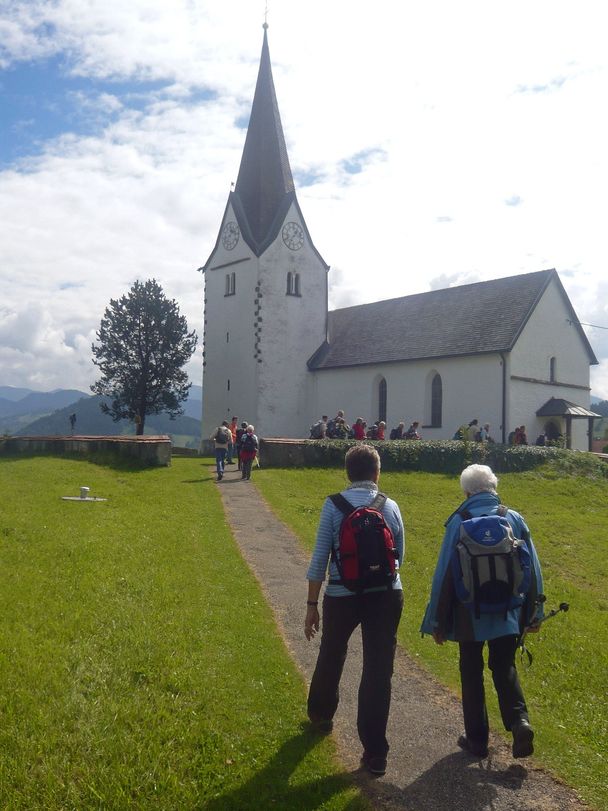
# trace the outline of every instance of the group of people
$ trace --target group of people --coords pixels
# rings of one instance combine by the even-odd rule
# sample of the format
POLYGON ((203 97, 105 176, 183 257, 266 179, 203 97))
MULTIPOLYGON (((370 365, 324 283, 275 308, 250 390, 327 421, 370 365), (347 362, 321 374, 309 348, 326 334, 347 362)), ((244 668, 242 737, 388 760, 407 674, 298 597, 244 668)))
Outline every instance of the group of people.
POLYGON ((526 427, 522 425, 515 428, 514 431, 510 432, 508 436, 508 445, 529 445, 526 431, 526 427))
POLYGON ((458 427, 452 439, 454 439, 472 442, 484 442, 493 443, 496 441, 490 436, 490 423, 485 423, 480 427, 478 418, 476 418, 469 422, 458 427))
POLYGON ((230 422, 224 420, 214 431, 210 437, 214 442, 216 465, 217 481, 221 481, 224 476, 226 465, 234 464, 235 455, 238 467, 242 474, 242 480, 250 480, 254 460, 258 457, 259 441, 255 433, 254 426, 244 421, 239 425, 237 416, 233 416, 230 422))
MULTIPOLYGON (((325 414, 310 427, 310 439, 350 439, 363 440, 367 439, 386 440, 386 421, 378 420, 370 425, 362 417, 358 417, 351 427, 345 420, 344 411, 339 410, 336 416, 330 419, 325 414)), ((413 421, 406 431, 405 422, 400 422, 397 427, 392 429, 388 438, 392 440, 399 439, 420 439, 421 437, 418 431, 419 421, 413 421)))
MULTIPOLYGON (((360 624, 363 644, 363 665, 358 697, 357 729, 363 749, 361 765, 373 775, 385 774, 389 746, 386 736, 397 631, 403 607, 403 591, 399 570, 404 560, 405 530, 398 503, 379 492, 380 456, 374 447, 363 443, 350 448, 344 460, 349 484, 345 490, 327 498, 322 508, 315 546, 307 573, 308 591, 303 633, 309 641, 322 629, 318 658, 309 691, 307 709, 312 728, 319 733, 331 732, 339 698, 339 685, 350 637, 360 624), (363 512, 378 513, 383 535, 394 558, 392 567, 386 564, 383 584, 369 580, 355 588, 347 577, 344 550, 350 525, 363 512), (329 578, 322 601, 322 627, 318 600, 328 570, 329 578)), ((498 480, 489 466, 475 464, 467 467, 459 477, 464 499, 447 520, 421 631, 440 645, 449 640, 459 644, 464 732, 455 743, 472 757, 485 758, 488 754, 489 727, 484 694, 483 647, 489 645, 489 661, 503 724, 512 734, 512 753, 516 759, 533 754, 533 732, 515 664, 515 653, 524 630, 537 630, 542 616, 542 577, 539 561, 526 523, 520 514, 501 505, 497 492, 498 480), (524 545, 528 553, 527 587, 517 582, 516 590, 523 589, 519 601, 504 603, 498 612, 490 613, 476 599, 472 605, 463 602, 457 591, 452 563, 456 548, 462 541, 462 528, 476 521, 488 521, 495 516, 509 537, 524 545)))

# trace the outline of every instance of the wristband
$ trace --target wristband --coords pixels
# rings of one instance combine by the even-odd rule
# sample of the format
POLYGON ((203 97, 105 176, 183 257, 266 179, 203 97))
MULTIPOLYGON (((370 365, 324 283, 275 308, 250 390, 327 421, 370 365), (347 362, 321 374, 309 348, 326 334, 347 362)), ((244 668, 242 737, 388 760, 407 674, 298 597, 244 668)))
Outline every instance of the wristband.
POLYGON ((318 601, 312 601, 308 600, 307 602, 307 606, 316 606, 318 605, 318 601))

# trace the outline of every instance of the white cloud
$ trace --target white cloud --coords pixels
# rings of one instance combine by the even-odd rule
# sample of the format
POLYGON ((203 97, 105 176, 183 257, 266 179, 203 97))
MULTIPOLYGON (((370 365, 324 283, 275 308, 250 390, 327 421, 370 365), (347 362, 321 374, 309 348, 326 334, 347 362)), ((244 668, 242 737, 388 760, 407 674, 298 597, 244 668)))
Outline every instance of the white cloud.
MULTIPOLYGON (((478 0, 467 5, 444 2, 422 5, 311 0, 304 8, 289 0, 271 8, 269 36, 277 94, 294 174, 309 178, 298 194, 314 243, 331 266, 331 302, 339 306, 407 294, 438 287, 556 266, 581 320, 608 326, 603 280, 608 259, 605 239, 608 125, 602 111, 608 83, 601 3, 515 2, 502 9, 478 0)), ((41 153, 0 174, 0 279, 6 323, 22 326, 38 312, 35 349, 2 341, 0 382, 26 385, 43 379, 53 386, 85 385, 95 377, 88 347, 108 300, 124 293, 135 279, 154 276, 180 305, 191 327, 202 333, 202 277, 195 272, 212 248, 231 182, 236 179, 245 132, 234 123, 249 112, 263 32, 260 8, 245 0, 213 5, 182 0, 73 0, 8 2, 0 26, 0 66, 60 54, 68 72, 85 78, 135 82, 131 96, 96 86, 81 92, 80 103, 95 124, 92 136, 66 135, 42 145, 41 153), (136 84, 146 79, 167 83, 151 90, 136 84)), ((597 357, 608 358, 608 332, 588 330, 597 357)), ((592 372, 595 392, 608 397, 606 362, 592 372)), ((200 381, 200 347, 189 367, 196 382, 200 381)))

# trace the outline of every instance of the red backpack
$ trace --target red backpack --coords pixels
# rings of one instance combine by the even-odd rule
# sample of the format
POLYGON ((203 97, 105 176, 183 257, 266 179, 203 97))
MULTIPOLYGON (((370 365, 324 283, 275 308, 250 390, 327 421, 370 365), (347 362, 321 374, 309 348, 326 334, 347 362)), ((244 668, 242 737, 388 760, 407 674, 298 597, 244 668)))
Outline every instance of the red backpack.
POLYGON ((396 563, 398 556, 392 531, 387 524, 381 511, 386 501, 387 496, 379 492, 369 505, 355 508, 341 493, 329 496, 332 502, 345 516, 340 527, 338 547, 332 549, 332 560, 336 563, 340 578, 328 581, 332 584, 338 584, 353 592, 360 594, 366 589, 383 587, 390 591, 396 578, 396 563))

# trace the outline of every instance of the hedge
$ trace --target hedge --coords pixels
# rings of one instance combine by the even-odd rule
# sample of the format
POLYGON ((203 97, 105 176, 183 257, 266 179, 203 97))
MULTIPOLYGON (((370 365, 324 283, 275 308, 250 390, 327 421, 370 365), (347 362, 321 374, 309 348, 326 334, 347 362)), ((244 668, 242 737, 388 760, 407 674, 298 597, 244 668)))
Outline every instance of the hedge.
MULTIPOLYGON (((608 477, 608 466, 592 454, 551 447, 523 446, 510 446, 492 443, 465 442, 458 440, 413 441, 409 440, 379 441, 365 440, 367 444, 373 445, 379 452, 384 470, 413 470, 429 472, 459 473, 468 465, 474 463, 487 464, 496 472, 513 472, 529 470, 547 464, 567 472, 576 470, 580 473, 593 476, 608 477)), ((359 443, 353 440, 315 440, 302 443, 306 446, 301 449, 305 466, 316 467, 343 466, 346 449, 359 443)))

